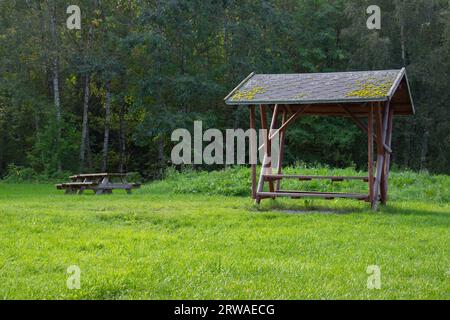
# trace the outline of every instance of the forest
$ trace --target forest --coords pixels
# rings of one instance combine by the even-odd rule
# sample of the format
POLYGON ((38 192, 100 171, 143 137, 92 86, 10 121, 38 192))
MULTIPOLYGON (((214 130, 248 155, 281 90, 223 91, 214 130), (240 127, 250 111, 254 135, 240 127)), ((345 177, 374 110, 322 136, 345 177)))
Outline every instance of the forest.
MULTIPOLYGON (((449 0, 378 0, 376 4, 381 8, 381 30, 367 29, 367 8, 373 1, 355 0, 102 0, 0 0, 0 178, 19 170, 51 177, 63 172, 138 172, 147 180, 159 179, 171 164, 171 132, 178 128, 193 129, 193 121, 202 120, 204 128, 248 128, 248 109, 225 106, 223 99, 249 73, 302 73, 356 70, 407 69, 416 111, 415 117, 396 118, 392 148, 395 166, 420 171, 450 174, 450 7, 449 0), (78 5, 81 10, 81 29, 68 29, 66 22, 68 5, 78 5)), ((323 164, 338 168, 347 167, 364 168, 367 164, 366 137, 348 119, 307 117, 298 121, 288 134, 285 162, 291 163, 323 164)))

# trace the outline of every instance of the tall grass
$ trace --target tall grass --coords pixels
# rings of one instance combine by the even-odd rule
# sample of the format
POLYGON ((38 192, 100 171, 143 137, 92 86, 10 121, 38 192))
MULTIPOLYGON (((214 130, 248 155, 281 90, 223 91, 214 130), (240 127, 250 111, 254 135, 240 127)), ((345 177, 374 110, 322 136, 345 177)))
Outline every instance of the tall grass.
MULTIPOLYGON (((231 167, 224 170, 211 172, 188 170, 181 172, 171 169, 166 172, 166 178, 162 181, 153 183, 147 190, 152 193, 155 189, 182 194, 195 194, 237 196, 250 196, 251 184, 249 167, 231 167)), ((425 172, 419 173, 407 170, 405 171, 395 171, 391 172, 389 183, 389 197, 393 200, 421 200, 432 201, 436 203, 450 203, 450 177, 443 175, 432 175, 425 172)), ((356 180, 337 182, 332 182, 328 180, 317 180, 302 182, 295 180, 283 180, 282 188, 288 190, 322 191, 339 192, 349 192, 366 193, 368 188, 367 183, 356 180)), ((353 168, 341 169, 335 169, 324 166, 311 167, 303 165, 283 169, 285 174, 323 175, 340 176, 366 176, 366 172, 358 171, 353 168)))

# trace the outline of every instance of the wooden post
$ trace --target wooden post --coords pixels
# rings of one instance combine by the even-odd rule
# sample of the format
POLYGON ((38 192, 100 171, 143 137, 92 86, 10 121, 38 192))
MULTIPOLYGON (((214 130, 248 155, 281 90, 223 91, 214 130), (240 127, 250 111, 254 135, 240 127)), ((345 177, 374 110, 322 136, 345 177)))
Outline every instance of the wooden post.
MULTIPOLYGON (((261 120, 261 124, 262 128, 266 130, 264 137, 264 157, 259 180, 258 185, 256 197, 256 203, 259 204, 261 199, 258 195, 258 193, 263 192, 264 186, 264 176, 266 173, 270 174, 272 173, 271 148, 271 141, 269 138, 270 132, 273 131, 276 124, 279 107, 278 105, 275 105, 272 119, 269 131, 267 125, 267 116, 266 112, 265 105, 260 105, 261 120)), ((274 182, 269 180, 269 186, 270 192, 274 192, 274 182)))
POLYGON ((109 183, 109 181, 108 176, 105 176, 98 185, 97 188, 96 195, 100 195, 105 193, 105 191, 104 187, 108 185, 109 183))
MULTIPOLYGON (((279 109, 278 103, 277 105, 275 105, 272 117, 271 122, 270 128, 268 132, 267 145, 267 153, 269 161, 268 162, 266 169, 268 174, 272 174, 272 164, 273 166, 272 157, 272 142, 269 138, 273 133, 277 124, 277 121, 279 109)), ((273 181, 269 181, 269 188, 270 192, 274 192, 274 183, 273 181)))
MULTIPOLYGON (((282 174, 282 164, 284 157, 284 153, 285 139, 286 133, 284 128, 280 133, 280 145, 278 159, 277 170, 277 174, 282 174)), ((286 108, 284 108, 282 114, 281 127, 285 124, 287 116, 287 113, 286 108)), ((281 187, 281 183, 282 179, 276 181, 276 190, 279 191, 281 187)))
POLYGON ((340 105, 343 110, 349 115, 351 119, 361 130, 367 134, 368 132, 368 130, 366 126, 362 123, 360 119, 351 112, 348 108, 348 107, 340 105))
POLYGON ((386 142, 388 126, 388 121, 390 109, 390 101, 385 102, 385 107, 383 112, 382 127, 382 144, 383 146, 382 151, 384 158, 382 169, 382 171, 380 181, 380 199, 382 204, 383 202, 383 194, 385 179, 385 162, 387 154, 388 154, 387 149, 391 150, 390 149, 390 146, 387 146, 386 142))
POLYGON ((377 109, 375 115, 377 135, 377 156, 376 171, 376 175, 374 183, 374 197, 372 205, 372 209, 376 210, 379 199, 380 193, 382 176, 384 165, 385 152, 386 152, 384 145, 385 132, 383 132, 383 121, 381 111, 381 103, 377 103, 377 109))
MULTIPOLYGON (((265 170, 267 159, 267 148, 268 136, 268 132, 266 131, 266 134, 264 134, 264 155, 258 184, 257 193, 262 192, 263 192, 264 184, 264 178, 265 170)), ((265 105, 260 105, 261 127, 261 129, 265 130, 267 130, 267 118, 266 112, 265 105)), ((261 199, 257 194, 256 196, 256 203, 259 204, 261 200, 261 199)))
MULTIPOLYGON (((390 171, 390 161, 391 155, 390 153, 386 153, 386 157, 384 166, 383 175, 383 180, 381 194, 381 200, 383 205, 387 204, 388 196, 388 182, 390 171)), ((391 148, 392 141, 393 121, 394 112, 393 108, 390 108, 387 123, 387 129, 385 142, 388 147, 391 148)))
POLYGON ((249 159, 251 163, 251 170, 252 192, 252 198, 256 200, 256 190, 257 186, 256 177, 256 168, 257 154, 254 154, 257 149, 256 147, 257 141, 257 137, 255 136, 256 132, 255 117, 255 106, 253 105, 251 106, 250 107, 250 128, 252 131, 250 138, 250 144, 249 159), (256 156, 256 159, 253 158, 256 156))
POLYGON ((369 183, 368 181, 369 189, 369 202, 370 200, 372 207, 374 202, 373 189, 374 180, 373 173, 373 103, 370 103, 368 118, 368 122, 367 127, 368 131, 368 171, 369 183))
MULTIPOLYGON (((274 133, 273 133, 269 136, 269 140, 272 140, 274 136, 283 130, 285 130, 289 124, 290 124, 295 120, 309 108, 309 105, 307 105, 302 108, 298 109, 299 110, 288 119, 285 122, 280 128, 276 129, 274 133)), ((263 145, 258 149, 260 150, 264 145, 263 145)))

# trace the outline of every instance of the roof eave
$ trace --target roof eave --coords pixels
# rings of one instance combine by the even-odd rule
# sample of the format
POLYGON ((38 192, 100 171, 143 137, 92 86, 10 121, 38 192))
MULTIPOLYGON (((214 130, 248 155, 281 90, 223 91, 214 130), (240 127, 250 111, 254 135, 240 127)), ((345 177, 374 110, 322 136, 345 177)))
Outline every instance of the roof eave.
POLYGON ((415 109, 411 91, 405 66, 400 71, 390 90, 388 94, 388 99, 391 100, 401 83, 403 79, 404 78, 406 79, 405 80, 411 105, 411 109, 412 115, 415 115, 415 109))
POLYGON ((384 102, 389 100, 389 97, 385 97, 375 98, 342 99, 322 100, 302 100, 294 101, 296 100, 287 101, 263 100, 241 101, 230 101, 228 100, 224 102, 228 105, 249 105, 268 104, 291 105, 317 104, 332 104, 355 103, 378 102, 384 102))
POLYGON ((405 68, 402 68, 398 74, 391 87, 387 95, 390 100, 393 96, 393 95, 397 89, 400 84, 402 79, 406 72, 405 68))
POLYGON ((411 104, 412 111, 412 115, 414 115, 416 114, 415 107, 412 95, 411 89, 409 83, 408 77, 406 71, 405 74, 405 78, 408 91, 409 97, 411 104))

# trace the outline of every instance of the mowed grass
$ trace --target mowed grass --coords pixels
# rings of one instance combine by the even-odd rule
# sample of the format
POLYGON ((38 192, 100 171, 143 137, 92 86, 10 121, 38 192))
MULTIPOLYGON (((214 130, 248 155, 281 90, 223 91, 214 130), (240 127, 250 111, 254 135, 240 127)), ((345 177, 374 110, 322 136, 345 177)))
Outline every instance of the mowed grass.
POLYGON ((402 199, 397 189, 392 191, 396 199, 376 213, 371 212, 367 203, 342 200, 322 201, 285 200, 267 201, 258 209, 248 197, 172 193, 172 183, 164 182, 145 186, 130 196, 120 192, 105 196, 83 195, 67 196, 50 185, 26 184, 0 184, 0 298, 5 299, 372 299, 450 299, 450 206, 444 195, 437 200, 417 199, 402 199), (68 290, 66 283, 68 277, 67 268, 75 264, 81 268, 81 290, 68 290), (381 269, 381 290, 367 290, 368 265, 378 265, 381 269))

